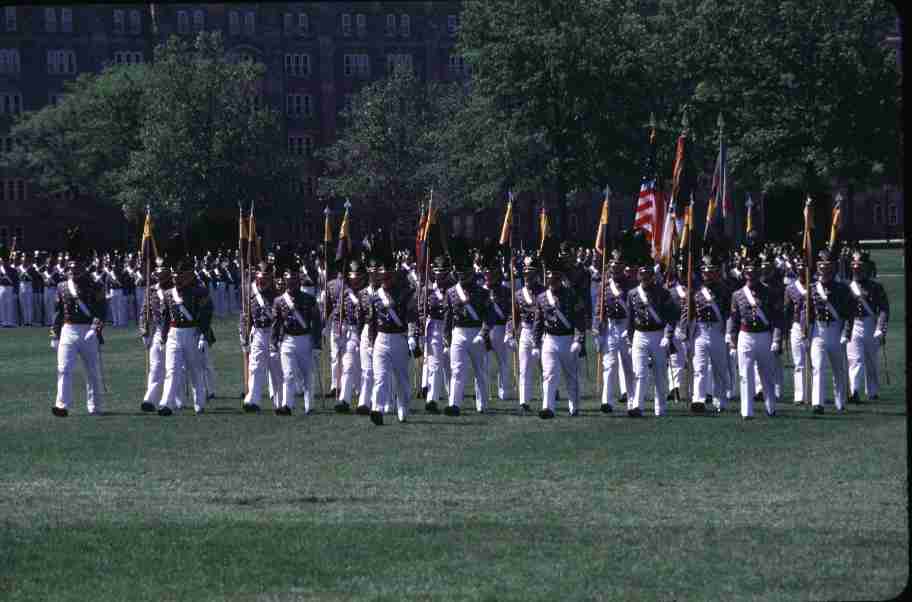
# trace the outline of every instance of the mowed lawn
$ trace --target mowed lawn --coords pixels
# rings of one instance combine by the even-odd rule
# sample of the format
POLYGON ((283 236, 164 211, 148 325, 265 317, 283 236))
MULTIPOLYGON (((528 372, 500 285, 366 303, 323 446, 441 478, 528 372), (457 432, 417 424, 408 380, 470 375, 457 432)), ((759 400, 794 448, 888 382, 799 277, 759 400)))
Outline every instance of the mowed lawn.
POLYGON ((897 595, 908 581, 907 437, 904 272, 899 251, 874 252, 893 310, 888 340, 890 380, 879 400, 820 417, 791 404, 791 370, 786 371, 786 398, 777 417, 743 423, 735 413, 697 418, 672 404, 669 417, 636 419, 598 413, 598 401, 587 396, 582 417, 569 419, 564 406, 555 421, 514 414, 515 401, 495 403, 493 415, 428 416, 419 401, 409 423, 374 428, 365 417, 335 415, 329 408, 308 416, 242 415, 239 410, 241 366, 234 319, 218 322, 215 351, 219 396, 204 417, 186 413, 166 419, 138 412, 144 385, 144 355, 134 330, 107 330, 104 362, 109 389, 105 417, 86 416, 80 367, 71 417, 59 420, 49 413, 55 390, 55 358, 45 328, 0 330, 0 601, 111 600, 275 601, 308 600, 776 600, 883 599, 897 595))

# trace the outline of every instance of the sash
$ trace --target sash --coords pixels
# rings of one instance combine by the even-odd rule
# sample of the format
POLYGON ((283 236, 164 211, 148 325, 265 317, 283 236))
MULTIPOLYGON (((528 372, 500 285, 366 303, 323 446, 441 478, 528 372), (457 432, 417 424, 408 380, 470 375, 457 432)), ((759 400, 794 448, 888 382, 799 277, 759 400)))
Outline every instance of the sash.
POLYGON ((819 280, 816 284, 816 290, 817 292, 825 303, 828 310, 837 320, 842 320, 841 316, 835 309, 829 300, 823 288, 822 284, 819 280))
POLYGON ((185 307, 182 299, 179 295, 176 286, 170 291, 178 309, 187 321, 194 321, 194 318, 185 307))
POLYGON ((391 301, 385 290, 382 288, 380 288, 377 293, 378 296, 383 304, 384 307, 388 310, 390 318, 395 322, 398 327, 402 328, 403 324, 394 308, 392 306, 391 301))
POLYGON ((802 285, 800 280, 795 280, 794 284, 797 290, 798 290, 802 297, 806 296, 807 292, 802 285))
POLYGON ((856 297, 863 305, 866 311, 872 316, 876 315, 875 314, 871 307, 863 296, 860 287, 857 282, 853 280, 850 284, 850 288, 856 297))
POLYGON ((474 320, 480 321, 480 319, 474 308, 468 300, 468 298, 466 294, 461 286, 461 283, 457 283, 456 288, 457 294, 465 307, 467 311, 474 320))
POLYGON ((748 302, 751 306, 756 312, 758 316, 765 326, 769 326, 769 322, 766 317, 761 307, 758 306, 757 302, 749 288, 746 286, 742 289, 748 302))
POLYGON ((68 280, 68 289, 70 293, 76 300, 80 311, 90 318, 94 317, 82 300, 79 297, 73 280, 68 280))
POLYGON ((553 295, 550 289, 546 291, 546 296, 549 303, 556 315, 563 324, 567 329, 573 329, 570 323, 557 304, 557 301, 553 295))
POLYGON ((291 310, 294 318, 299 323, 302 328, 307 329, 308 325, 304 320, 299 312, 296 308, 293 299, 287 291, 283 295, 284 300, 291 310))
POLYGON ((722 319, 720 311, 715 301, 711 292, 705 285, 702 289, 702 293, 704 297, 711 305, 711 307, 717 319, 722 323, 722 319))
POLYGON ((267 316, 271 319, 272 317, 271 307, 265 303, 259 290, 255 286, 255 291, 254 295, 259 305, 265 312, 267 316))
POLYGON ((658 314, 649 301, 645 292, 641 284, 637 289, 638 295, 643 303, 646 307, 650 315, 656 322, 660 324, 664 324, 664 321, 660 318, 658 314))
POLYGON ((160 287, 155 290, 159 299, 162 304, 164 303, 164 294, 160 287))
POLYGON ((527 288, 523 287, 522 291, 525 302, 529 305, 533 305, 534 301, 529 290, 527 288))
POLYGON ((682 285, 680 284, 679 284, 675 286, 675 289, 678 294, 682 299, 686 299, 686 291, 682 285))
POLYGON ((493 288, 491 291, 491 302, 500 320, 501 319, 505 319, 505 316, 502 310, 497 303, 493 294, 493 288))
POLYGON ((437 299, 442 301, 444 299, 444 295, 442 291, 438 288, 435 288, 434 291, 437 298, 437 299))
POLYGON ((609 285, 612 295, 619 299, 621 304, 624 309, 626 314, 629 316, 629 311, 627 306, 627 302, 622 293, 618 287, 613 279, 609 279, 609 285))

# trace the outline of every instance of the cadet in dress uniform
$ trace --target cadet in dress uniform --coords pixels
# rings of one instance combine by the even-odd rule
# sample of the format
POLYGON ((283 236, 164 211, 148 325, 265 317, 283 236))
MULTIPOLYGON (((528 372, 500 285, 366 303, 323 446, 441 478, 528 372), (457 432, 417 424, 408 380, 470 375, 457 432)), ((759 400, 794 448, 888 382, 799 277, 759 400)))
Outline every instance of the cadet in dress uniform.
POLYGON ((489 250, 484 259, 484 266, 483 271, 484 281, 481 288, 488 294, 490 304, 493 310, 490 334, 492 352, 484 354, 484 370, 486 375, 491 375, 488 367, 492 353, 498 368, 498 397, 502 402, 512 395, 512 374, 510 352, 509 348, 505 345, 505 328, 508 320, 512 315, 513 296, 508 285, 504 285, 501 270, 497 264, 498 258, 489 250))
MULTIPOLYGON (((360 343, 359 347, 361 371, 361 383, 358 407, 355 412, 360 415, 369 415, 371 410, 374 380, 373 375, 373 344, 370 334, 369 324, 365 321, 361 328, 360 343)), ((374 297, 381 284, 380 263, 378 259, 372 257, 367 259, 367 285, 358 292, 359 310, 362 316, 369 316, 374 297)))
POLYGON ((773 354, 781 354, 781 315, 775 311, 778 306, 769 296, 769 290, 759 283, 759 261, 753 257, 747 257, 743 266, 743 273, 747 284, 733 293, 727 327, 726 342, 730 348, 736 348, 738 353, 740 384, 741 416, 746 419, 753 417, 753 406, 755 391, 755 363, 758 367, 759 375, 767 392, 765 396, 766 414, 770 417, 775 416, 777 400, 773 383, 773 354))
MULTIPOLYGON (((322 295, 323 311, 326 321, 325 325, 328 329, 331 324, 338 324, 340 307, 339 300, 341 292, 344 286, 344 269, 341 264, 336 277, 327 283, 322 295)), ((326 398, 333 398, 337 395, 341 373, 339 369, 341 360, 341 354, 340 350, 343 345, 343 341, 337 328, 329 330, 330 356, 330 389, 326 394, 326 398)))
POLYGON ((719 259, 710 252, 703 256, 701 265, 702 285, 694 290, 693 366, 694 374, 694 398, 691 403, 691 410, 696 413, 703 413, 708 405, 719 411, 724 411, 727 401, 726 392, 731 388, 728 365, 729 361, 728 351, 725 341, 725 329, 731 305, 731 293, 721 280, 721 267, 719 259))
POLYGON ((450 269, 445 256, 441 255, 435 258, 431 270, 432 280, 428 287, 425 332, 424 342, 427 385, 425 411, 434 414, 439 413, 437 400, 445 391, 449 376, 449 355, 445 352, 444 325, 446 310, 445 301, 450 269))
POLYGON ((338 401, 334 409, 341 414, 350 412, 354 395, 359 391, 362 371, 360 354, 361 334, 364 326, 367 322, 367 312, 362 310, 358 293, 364 287, 366 280, 366 272, 360 260, 355 259, 348 262, 347 282, 340 292, 341 301, 337 298, 335 303, 338 309, 336 321, 328 325, 338 334, 341 332, 339 351, 340 356, 337 368, 340 372, 338 392, 338 401))
POLYGON ((272 335, 275 318, 273 311, 277 293, 274 286, 272 273, 265 263, 259 263, 249 300, 250 313, 249 320, 246 312, 241 311, 239 321, 239 332, 242 351, 249 354, 248 390, 243 403, 243 410, 248 413, 260 413, 259 402, 263 393, 267 391, 271 398, 274 412, 282 407, 283 376, 279 354, 272 344, 272 335))
POLYGON ((885 341, 886 329, 889 318, 889 303, 884 287, 869 277, 870 267, 867 254, 862 252, 853 253, 851 265, 852 279, 849 286, 855 306, 853 327, 847 349, 847 353, 849 369, 850 403, 860 403, 859 392, 863 382, 868 399, 878 399, 879 385, 878 356, 885 341))
MULTIPOLYGON (((783 282, 781 273, 775 266, 772 246, 768 245, 765 251, 760 254, 760 267, 761 271, 760 284, 768 289, 770 299, 774 306, 774 312, 782 315, 785 295, 783 282)), ((773 354, 773 381, 777 399, 781 399, 784 380, 784 373, 781 354, 773 354)), ((762 390, 762 380, 758 389, 756 401, 762 401, 764 397, 762 390)), ((759 378, 759 374, 754 375, 759 378)))
POLYGON ((390 403, 389 396, 396 392, 398 422, 405 422, 410 409, 411 389, 409 373, 410 357, 418 357, 420 353, 417 338, 417 291, 408 284, 406 276, 399 271, 393 256, 386 256, 381 262, 378 273, 381 279, 381 285, 372 298, 367 318, 373 351, 373 376, 372 407, 369 419, 376 425, 383 425, 383 409, 390 403))
POLYGON ((78 355, 82 361, 86 376, 87 408, 89 414, 98 415, 102 413, 103 399, 100 354, 100 347, 103 343, 103 319, 105 311, 105 293, 84 270, 84 265, 76 250, 71 250, 70 260, 67 265, 69 278, 58 286, 54 320, 51 329, 51 347, 57 351, 57 397, 51 412, 56 416, 65 418, 72 403, 72 375, 78 355))
MULTIPOLYGON (((535 317, 538 297, 544 292, 544 288, 539 281, 539 269, 531 257, 526 257, 523 266, 523 284, 516 296, 517 310, 516 314, 519 321, 519 374, 518 393, 520 410, 524 412, 532 411, 530 404, 533 398, 533 377, 536 365, 540 368, 540 355, 533 352, 538 349, 535 341, 534 332, 535 317)), ((516 331, 511 316, 507 323, 505 339, 507 345, 510 349, 514 349, 516 345, 516 331)))
POLYGON ((273 311, 275 318, 272 335, 273 349, 280 353, 283 379, 282 394, 282 406, 275 411, 278 415, 291 415, 295 405, 295 382, 304 385, 304 413, 308 414, 312 412, 311 404, 314 397, 312 372, 318 369, 322 342, 321 338, 322 322, 316 298, 301 290, 299 265, 293 264, 284 272, 286 291, 274 300, 273 311))
POLYGON ((823 366, 825 362, 829 364, 835 385, 835 403, 837 411, 843 411, 847 396, 846 386, 847 382, 845 349, 852 331, 856 304, 847 285, 834 279, 836 267, 835 258, 825 249, 818 256, 817 268, 818 278, 811 288, 811 335, 810 348, 812 375, 812 403, 814 412, 821 415, 824 411, 824 391, 825 383, 823 366))
POLYGON ((48 256, 41 270, 41 276, 44 282, 43 303, 44 307, 43 312, 44 319, 43 324, 49 327, 53 322, 54 308, 56 300, 57 285, 66 278, 62 272, 58 271, 57 267, 53 262, 52 257, 48 256))
POLYGON ((211 327, 213 312, 212 302, 207 289, 198 284, 192 259, 186 256, 178 264, 174 287, 166 291, 162 300, 162 339, 165 344, 165 379, 164 388, 158 410, 159 416, 170 416, 177 400, 185 372, 193 390, 195 414, 199 415, 204 412, 206 400, 206 352, 210 344, 214 342, 211 327))
MULTIPOLYGON (((162 314, 165 291, 173 288, 173 281, 170 269, 164 266, 162 258, 157 258, 158 265, 153 276, 153 283, 148 300, 144 299, 138 318, 139 330, 145 347, 149 353, 149 370, 146 389, 140 409, 145 412, 155 412, 160 402, 164 389, 166 358, 165 350, 164 327, 162 314), (149 304, 148 311, 146 307, 147 300, 149 304)), ((176 388, 176 397, 175 401, 178 408, 182 407, 182 402, 178 400, 182 388, 179 383, 176 388)))
POLYGON ((804 283, 806 265, 803 257, 797 256, 794 260, 790 261, 793 277, 784 292, 783 317, 783 328, 789 329, 789 338, 793 367, 793 380, 794 402, 797 406, 806 403, 810 396, 810 392, 806 389, 805 370, 807 370, 807 342, 804 335, 804 319, 807 296, 807 290, 804 283))
POLYGON ((31 278, 33 295, 32 300, 32 309, 33 315, 32 324, 35 326, 41 326, 45 322, 44 311, 44 291, 45 287, 44 280, 41 273, 41 267, 43 259, 39 251, 35 251, 29 266, 29 271, 31 278))
POLYGON ((540 418, 549 419, 555 416, 557 391, 560 385, 562 376, 566 378, 570 417, 579 414, 580 391, 578 374, 579 368, 579 358, 585 354, 585 334, 588 315, 585 301, 578 292, 563 285, 564 276, 561 264, 557 262, 546 266, 547 289, 537 296, 533 334, 534 345, 533 356, 541 356, 543 391, 542 408, 539 413, 540 418))
POLYGON ((628 335, 630 339, 634 388, 632 398, 628 403, 628 416, 640 418, 647 391, 647 384, 651 375, 655 387, 654 400, 654 412, 657 417, 665 415, 668 388, 667 371, 669 352, 680 311, 674 303, 668 290, 656 284, 655 263, 647 253, 639 256, 639 265, 637 276, 640 284, 628 292, 627 301, 632 323, 628 328, 628 335))
MULTIPOLYGON (((684 376, 687 365, 688 339, 689 333, 686 332, 688 325, 679 322, 676 328, 675 333, 668 350, 668 359, 670 390, 667 397, 667 401, 681 402, 680 392, 684 385, 684 376)), ((685 317, 687 304, 687 289, 679 276, 687 271, 683 263, 683 254, 679 259, 680 263, 669 271, 665 286, 669 292, 673 303, 679 316, 685 317)))
POLYGON ((628 335, 630 324, 630 318, 627 301, 630 288, 623 276, 625 266, 621 249, 614 249, 608 268, 608 274, 601 293, 601 307, 597 301, 593 319, 593 338, 596 351, 602 354, 602 376, 601 411, 605 413, 613 412, 614 402, 627 403, 621 396, 620 385, 628 383, 632 380, 633 372, 628 335))
POLYGON ((34 319, 33 303, 34 293, 32 282, 32 275, 25 257, 25 253, 20 253, 16 266, 19 282, 19 290, 18 295, 20 316, 19 321, 21 326, 32 326, 34 319))
POLYGON ((124 276, 123 271, 116 261, 110 262, 106 269, 107 277, 106 282, 113 326, 116 327, 127 327, 127 322, 126 306, 123 292, 124 286, 123 282, 124 276))
POLYGON ((468 253, 457 251, 453 257, 457 283, 447 290, 444 329, 445 347, 450 349, 451 375, 449 404, 443 412, 449 416, 458 416, 468 374, 468 364, 471 363, 475 376, 476 409, 480 414, 488 408, 488 389, 484 358, 487 350, 491 345, 489 336, 493 313, 488 292, 479 286, 468 263, 468 253))

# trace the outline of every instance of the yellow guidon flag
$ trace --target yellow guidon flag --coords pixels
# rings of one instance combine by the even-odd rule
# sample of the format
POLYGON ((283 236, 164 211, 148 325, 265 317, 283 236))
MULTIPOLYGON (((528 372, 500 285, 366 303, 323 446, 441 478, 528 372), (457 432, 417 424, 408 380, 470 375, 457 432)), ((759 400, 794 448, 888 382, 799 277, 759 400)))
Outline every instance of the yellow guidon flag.
POLYGON ((151 217, 151 213, 147 207, 146 219, 145 217, 140 253, 144 257, 158 257, 157 248, 152 230, 153 226, 151 217))
POLYGON ((842 194, 837 194, 832 211, 832 215, 829 245, 830 249, 834 248, 836 240, 836 237, 841 225, 842 217, 842 194))
POLYGON ((324 243, 330 243, 332 240, 332 230, 330 222, 330 211, 328 207, 324 211, 325 216, 324 239, 324 243))
POLYGON ((509 245, 512 222, 512 217, 513 195, 512 191, 508 191, 508 203, 501 231, 499 243, 502 246, 509 245))
POLYGON ((547 211, 546 206, 543 201, 541 208, 540 215, 540 223, 541 239, 540 244, 539 253, 543 252, 545 241, 547 237, 548 233, 549 225, 549 220, 547 211))
POLYGON ((609 200, 611 192, 610 188, 606 186, 605 195, 602 206, 601 213, 596 237, 595 246, 596 250, 604 252, 607 244, 608 232, 609 204, 609 200))

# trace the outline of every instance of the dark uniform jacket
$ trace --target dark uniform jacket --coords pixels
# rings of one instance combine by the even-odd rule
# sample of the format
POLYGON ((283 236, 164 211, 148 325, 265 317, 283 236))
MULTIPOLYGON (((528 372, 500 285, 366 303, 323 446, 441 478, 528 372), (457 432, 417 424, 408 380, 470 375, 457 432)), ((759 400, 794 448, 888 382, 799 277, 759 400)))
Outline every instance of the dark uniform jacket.
POLYGON ((0 286, 9 286, 14 287, 18 292, 19 278, 18 269, 10 265, 4 265, 0 263, 1 268, 0 271, 0 286))
POLYGON ((878 282, 870 279, 866 279, 855 283, 861 296, 856 295, 853 289, 852 281, 848 284, 852 299, 855 303, 854 314, 855 318, 864 318, 872 315, 860 299, 864 299, 876 318, 875 329, 886 335, 886 326, 889 319, 889 302, 884 287, 878 282))
POLYGON ((698 322, 709 323, 718 323, 723 330, 726 326, 731 306, 732 291, 722 282, 718 281, 708 284, 704 284, 699 287, 694 287, 693 296, 694 319, 698 322), (721 323, 713 308, 713 301, 721 317, 721 323), (704 288, 708 291, 711 298, 707 298, 704 288))
POLYGON ((744 291, 745 286, 733 292, 726 333, 731 337, 732 341, 736 341, 739 332, 772 332, 772 344, 781 344, 782 316, 780 309, 782 304, 772 302, 768 288, 763 286, 758 282, 751 291, 754 299, 757 304, 756 308, 751 305, 744 291), (760 318, 761 309, 767 323, 760 318))
MULTIPOLYGON (((536 283, 530 288, 523 287, 516 292, 517 318, 520 323, 520 329, 525 328, 534 329, 535 321, 535 316, 538 305, 538 296, 545 291, 543 286, 536 283)), ((507 323, 505 330, 507 337, 516 337, 517 333, 512 320, 512 315, 507 323)))
POLYGON ((453 329, 458 327, 473 328, 479 327, 481 335, 485 340, 489 339, 490 329, 494 321, 494 311, 490 301, 489 291, 471 283, 468 287, 462 287, 466 297, 466 303, 463 303, 458 291, 459 283, 448 289, 446 295, 446 306, 444 322, 444 338, 447 347, 451 342, 453 329), (475 317, 468 310, 467 305, 471 305, 475 312, 475 317))
POLYGON ((484 286, 481 287, 488 295, 492 310, 492 326, 497 325, 505 325, 512 315, 512 295, 509 287, 502 284, 495 284, 491 289, 484 286), (501 313, 497 312, 498 307, 501 313))
POLYGON ((610 320, 624 320, 629 316, 628 297, 630 288, 627 282, 614 280, 609 276, 604 282, 599 295, 596 299, 596 303, 601 305, 601 307, 596 306, 593 311, 593 329, 600 330, 603 324, 610 320), (616 295, 612 289, 612 282, 617 291, 616 295))
POLYGON ((166 341, 170 328, 197 328, 210 345, 216 341, 211 326, 213 311, 213 305, 207 289, 203 287, 194 285, 183 289, 176 289, 182 301, 182 306, 186 311, 188 315, 181 311, 181 306, 176 301, 173 288, 164 292, 164 299, 162 313, 162 340, 166 341))
MULTIPOLYGON (((783 329, 790 329, 792 325, 798 323, 803 329, 805 316, 806 296, 807 291, 802 280, 796 280, 786 287, 783 296, 783 329)), ((813 280, 810 287, 814 286, 813 280)))
MULTIPOLYGON (((54 318, 51 333, 54 338, 59 338, 62 327, 65 323, 72 324, 103 324, 106 311, 106 303, 104 289, 99 285, 88 275, 84 276, 75 282, 76 297, 71 293, 68 280, 57 285, 57 295, 54 318), (84 305, 88 312, 83 311, 79 301, 84 305)), ((99 335, 99 343, 104 342, 99 335)))
POLYGON ((363 310, 360 302, 359 291, 354 290, 347 284, 344 288, 340 287, 335 287, 334 295, 336 295, 332 302, 332 318, 328 325, 334 332, 338 333, 340 328, 340 312, 341 314, 341 325, 353 328, 356 332, 360 332, 360 330, 366 322, 367 316, 367 311, 363 310), (342 300, 340 304, 339 297, 340 291, 342 295, 342 300))
POLYGON ((239 317, 239 330, 240 340, 245 344, 249 344, 250 338, 250 333, 249 329, 258 328, 272 330, 275 319, 274 304, 277 294, 276 290, 270 287, 268 290, 260 291, 260 296, 264 305, 261 306, 256 294, 251 292, 248 305, 250 309, 249 322, 248 321, 248 314, 243 307, 239 317))
POLYGON ((819 280, 811 284, 811 309, 810 323, 820 322, 827 324, 839 320, 843 320, 841 337, 849 338, 851 335, 856 306, 856 302, 847 285, 843 282, 839 282, 834 279, 827 283, 823 283, 819 280), (818 289, 818 285, 822 286, 827 298, 825 302, 818 289), (828 305, 827 300, 832 307, 838 315, 833 315, 828 305))
POLYGON ((154 286, 145 297, 139 317, 139 329, 141 336, 148 336, 163 327, 162 316, 164 292, 159 291, 158 286, 154 286), (148 312, 146 306, 148 301, 148 312))
POLYGON ((418 306, 417 291, 406 283, 402 282, 405 278, 400 278, 400 283, 387 290, 379 289, 371 298, 367 318, 371 346, 374 342, 378 333, 395 334, 402 334, 415 337, 418 331, 417 324, 418 317, 417 312, 418 306), (391 303, 388 308, 383 300, 384 295, 391 303), (393 317, 393 310, 398 318, 398 323, 393 317))
POLYGON ((556 304, 551 304, 549 297, 550 289, 546 289, 536 298, 536 308, 533 329, 533 338, 535 346, 541 348, 544 333, 554 336, 574 336, 574 341, 584 346, 587 317, 585 305, 577 292, 562 286, 555 292, 550 292, 556 304), (566 320, 567 324, 559 316, 558 309, 566 320))
POLYGON ((285 294, 279 295, 273 301, 273 312, 275 320, 272 326, 272 339, 274 347, 279 347, 285 335, 296 336, 310 335, 312 339, 312 348, 320 351, 322 343, 321 338, 322 322, 318 305, 315 297, 300 290, 286 292, 291 298, 294 307, 289 306, 285 294), (295 309, 300 316, 303 324, 295 317, 295 309))
POLYGON ((680 312, 669 291, 658 285, 653 285, 650 290, 644 290, 646 297, 645 304, 640 295, 640 284, 628 290, 627 300, 631 318, 631 325, 628 329, 628 336, 632 342, 635 331, 663 331, 666 338, 671 338, 679 318, 680 312), (658 316, 658 322, 649 310, 650 305, 658 316))

